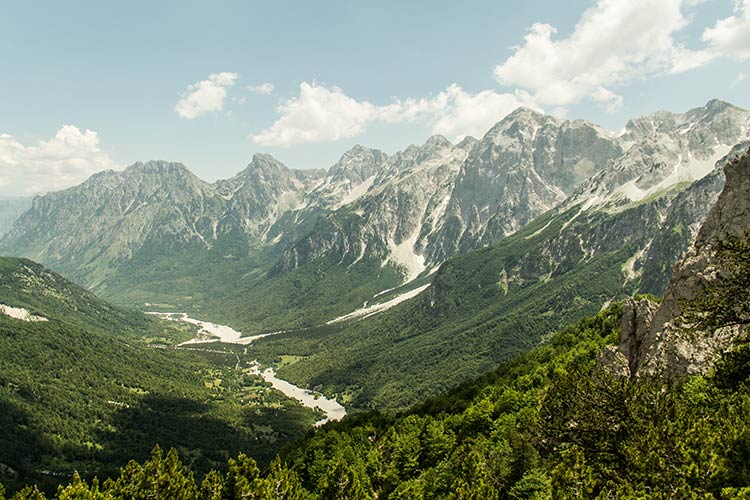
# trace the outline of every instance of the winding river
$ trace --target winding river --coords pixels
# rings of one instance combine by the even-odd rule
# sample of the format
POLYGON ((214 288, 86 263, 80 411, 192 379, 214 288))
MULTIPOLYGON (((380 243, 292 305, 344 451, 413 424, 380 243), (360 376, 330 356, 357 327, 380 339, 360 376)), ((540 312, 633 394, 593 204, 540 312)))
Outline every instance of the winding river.
MULTIPOLYGON (((254 361, 253 372, 259 375, 275 389, 294 399, 299 400, 305 407, 321 409, 327 417, 315 423, 317 427, 327 422, 341 420, 346 414, 345 408, 334 399, 330 399, 319 393, 299 387, 277 377, 273 367, 261 371, 259 362, 254 361)), ((247 346, 258 339, 285 332, 281 331, 246 337, 242 337, 241 333, 227 326, 190 318, 186 313, 169 313, 152 312, 148 313, 168 320, 185 322, 195 325, 200 328, 196 337, 178 345, 183 346, 205 343, 216 342, 243 345, 247 346)))

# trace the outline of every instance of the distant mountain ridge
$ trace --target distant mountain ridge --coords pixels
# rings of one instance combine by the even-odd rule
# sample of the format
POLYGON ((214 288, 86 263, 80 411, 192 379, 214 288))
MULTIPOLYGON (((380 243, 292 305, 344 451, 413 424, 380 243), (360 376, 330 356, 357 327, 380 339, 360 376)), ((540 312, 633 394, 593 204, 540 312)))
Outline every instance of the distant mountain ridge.
MULTIPOLYGON (((180 163, 159 162, 137 163, 121 172, 101 172, 75 188, 38 197, 0 242, 0 252, 33 258, 115 301, 134 305, 147 296, 159 300, 161 286, 172 281, 181 304, 202 303, 192 290, 215 286, 196 276, 212 266, 214 275, 240 275, 222 282, 263 295, 295 296, 288 283, 295 280, 263 282, 260 276, 313 275, 321 262, 343 277, 359 268, 362 276, 381 277, 372 284, 382 290, 425 274, 447 259, 504 239, 552 208, 578 206, 581 222, 600 214, 611 214, 669 193, 669 199, 712 171, 714 162, 749 135, 750 113, 720 101, 711 101, 705 106, 680 114, 660 112, 633 120, 618 135, 588 122, 562 120, 521 107, 499 122, 479 140, 468 138, 456 146, 440 135, 391 155, 359 145, 351 149, 327 172, 292 170, 268 155, 256 154, 248 166, 232 178, 211 183, 203 182, 180 163)), ((690 239, 704 213, 698 207, 685 223, 684 239, 690 239)), ((342 285, 350 303, 373 298, 355 291, 351 283, 342 285)), ((635 259, 634 273, 650 264, 646 253, 635 259)), ((659 235, 653 233, 650 248, 658 246, 659 235)), ((345 308, 332 305, 331 314, 345 308)), ((658 210, 657 219, 668 215, 658 210)))
POLYGON ((31 206, 32 198, 28 197, 22 197, 20 198, 0 199, 0 237, 8 230, 12 227, 13 223, 31 206))

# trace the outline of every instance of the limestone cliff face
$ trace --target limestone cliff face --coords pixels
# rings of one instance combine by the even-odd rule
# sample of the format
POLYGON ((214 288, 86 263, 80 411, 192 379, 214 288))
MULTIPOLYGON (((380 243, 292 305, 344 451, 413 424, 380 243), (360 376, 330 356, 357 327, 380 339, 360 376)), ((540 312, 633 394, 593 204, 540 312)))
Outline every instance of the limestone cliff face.
POLYGON ((529 282, 556 276, 603 254, 622 250, 625 293, 635 290, 662 295, 673 262, 684 253, 721 189, 723 177, 713 166, 737 143, 750 138, 750 112, 719 101, 681 114, 661 112, 631 121, 621 133, 612 133, 586 121, 565 121, 521 108, 504 118, 479 140, 467 138, 455 145, 440 135, 391 155, 357 145, 327 171, 292 170, 268 155, 256 154, 246 169, 231 178, 211 183, 202 181, 180 164, 168 162, 138 163, 123 171, 98 173, 77 187, 39 197, 0 239, 0 253, 29 257, 101 293, 111 293, 138 272, 153 276, 151 265, 165 269, 159 280, 181 280, 173 262, 185 263, 186 274, 200 274, 208 262, 239 263, 232 274, 246 275, 249 266, 259 265, 258 271, 293 272, 323 258, 344 270, 360 262, 399 268, 404 282, 438 267, 443 261, 501 241, 551 209, 565 219, 559 234, 543 243, 544 248, 508 265, 506 279, 529 282))
POLYGON ((703 373, 709 369, 720 354, 731 346, 738 333, 737 328, 727 328, 711 332, 688 333, 681 330, 674 321, 682 314, 680 304, 697 296, 712 282, 718 279, 714 263, 716 243, 730 235, 740 236, 750 228, 750 151, 748 143, 744 143, 733 150, 724 169, 726 179, 723 191, 704 222, 687 254, 675 267, 662 301, 658 306, 647 299, 631 299, 624 306, 621 338, 618 346, 602 354, 602 362, 611 368, 614 373, 623 376, 637 376, 647 374, 662 374, 666 376, 703 373))

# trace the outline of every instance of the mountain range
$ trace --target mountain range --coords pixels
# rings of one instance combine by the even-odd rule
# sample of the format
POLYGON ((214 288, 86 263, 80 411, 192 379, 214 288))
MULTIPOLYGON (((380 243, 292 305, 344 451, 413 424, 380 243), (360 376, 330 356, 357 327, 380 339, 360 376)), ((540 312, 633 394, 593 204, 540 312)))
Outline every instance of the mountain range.
POLYGON ((715 100, 684 113, 659 112, 632 120, 617 134, 585 121, 563 120, 520 107, 478 139, 467 138, 455 145, 439 135, 392 155, 357 145, 327 171, 290 169, 268 155, 256 154, 246 169, 229 179, 207 184, 179 163, 156 161, 96 174, 79 186, 38 197, 0 241, 0 252, 37 260, 115 303, 138 308, 185 311, 238 328, 246 334, 288 331, 256 343, 252 349, 270 364, 281 353, 302 357, 302 361, 280 369, 292 381, 339 395, 355 406, 404 407, 423 395, 438 392, 538 344, 545 335, 634 293, 662 294, 674 264, 686 250, 723 186, 723 165, 749 148, 750 112, 715 100))
POLYGON ((10 198, 8 199, 0 199, 0 236, 4 234, 23 213, 31 206, 32 198, 10 198))
MULTIPOLYGON (((0 252, 35 259, 117 303, 141 306, 146 302, 185 307, 216 306, 210 298, 253 297, 255 290, 283 295, 293 303, 295 294, 281 274, 309 275, 312 268, 333 264, 341 273, 358 275, 357 281, 339 275, 337 295, 346 299, 320 304, 327 312, 314 320, 327 319, 371 299, 374 294, 435 270, 445 260, 504 239, 553 208, 582 205, 581 215, 611 214, 654 199, 672 200, 676 194, 714 169, 715 162, 748 136, 749 113, 721 101, 714 101, 683 114, 660 112, 631 121, 616 135, 585 121, 565 121, 522 108, 507 116, 479 140, 468 138, 455 145, 439 135, 392 155, 357 145, 327 171, 289 169, 268 155, 255 155, 249 165, 235 176, 209 185, 180 164, 160 161, 134 164, 123 171, 100 172, 79 186, 38 197, 0 241, 0 252), (360 287, 364 274, 373 286, 360 287), (229 294, 223 288, 227 284, 238 292, 229 294)), ((264 319, 268 328, 306 326, 299 306, 290 315, 267 309, 242 320, 247 328, 264 319)), ((676 252, 681 252, 701 221, 685 213, 684 238, 676 252)), ((650 259, 645 253, 634 258, 635 274, 650 259)), ((657 292, 665 283, 664 271, 650 287, 657 292)), ((647 250, 659 253, 658 240, 647 250)))

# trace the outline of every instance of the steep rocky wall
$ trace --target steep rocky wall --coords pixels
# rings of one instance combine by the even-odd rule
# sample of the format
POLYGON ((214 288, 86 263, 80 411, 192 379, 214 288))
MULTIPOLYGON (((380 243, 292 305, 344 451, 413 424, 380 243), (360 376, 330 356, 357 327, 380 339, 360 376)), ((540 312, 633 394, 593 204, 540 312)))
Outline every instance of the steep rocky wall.
POLYGON ((622 329, 619 345, 602 354, 601 362, 610 368, 615 374, 623 376, 637 376, 645 374, 662 374, 666 376, 702 373, 708 370, 723 351, 730 348, 738 333, 738 328, 727 328, 711 332, 687 332, 678 327, 675 320, 682 315, 680 304, 701 294, 709 284, 718 279, 714 263, 716 243, 730 235, 740 236, 750 228, 750 146, 746 143, 732 150, 733 157, 724 168, 726 179, 724 188, 697 235, 685 258, 676 265, 662 301, 658 306, 647 298, 632 299, 626 302, 623 312, 622 329))

